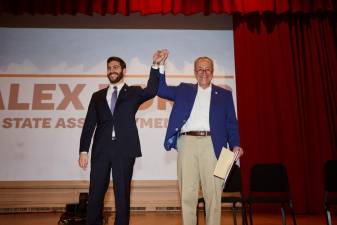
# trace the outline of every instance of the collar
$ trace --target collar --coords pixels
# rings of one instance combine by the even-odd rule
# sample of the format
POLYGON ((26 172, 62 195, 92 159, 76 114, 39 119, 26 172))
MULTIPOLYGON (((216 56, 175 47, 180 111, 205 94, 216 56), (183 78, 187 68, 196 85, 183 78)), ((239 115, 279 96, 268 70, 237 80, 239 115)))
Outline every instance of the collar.
POLYGON ((120 82, 122 83, 118 83, 117 85, 115 84, 111 84, 110 82, 109 89, 113 90, 113 87, 117 86, 118 93, 121 89, 122 89, 125 84, 124 82, 120 82))
POLYGON ((211 92, 212 88, 212 84, 210 84, 209 87, 208 87, 205 89, 204 90, 201 86, 197 85, 198 89, 198 93, 199 91, 204 92, 211 92))

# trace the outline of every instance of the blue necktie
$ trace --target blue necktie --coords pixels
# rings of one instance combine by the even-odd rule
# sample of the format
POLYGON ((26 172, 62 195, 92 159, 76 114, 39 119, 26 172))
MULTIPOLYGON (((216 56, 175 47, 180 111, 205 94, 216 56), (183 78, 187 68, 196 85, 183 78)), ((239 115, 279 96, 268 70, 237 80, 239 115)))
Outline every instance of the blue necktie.
POLYGON ((112 94, 111 100, 110 111, 111 109, 111 114, 113 115, 115 107, 115 106, 117 99, 117 86, 114 86, 113 89, 114 90, 112 94))

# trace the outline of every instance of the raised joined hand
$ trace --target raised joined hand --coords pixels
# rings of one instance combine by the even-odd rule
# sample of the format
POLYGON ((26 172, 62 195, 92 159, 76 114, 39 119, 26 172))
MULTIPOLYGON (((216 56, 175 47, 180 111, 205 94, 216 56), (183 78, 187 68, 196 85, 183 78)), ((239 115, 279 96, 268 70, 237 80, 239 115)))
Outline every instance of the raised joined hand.
POLYGON ((160 49, 162 50, 158 50, 154 53, 153 58, 153 64, 159 65, 160 64, 164 64, 168 56, 169 52, 167 49, 160 49))

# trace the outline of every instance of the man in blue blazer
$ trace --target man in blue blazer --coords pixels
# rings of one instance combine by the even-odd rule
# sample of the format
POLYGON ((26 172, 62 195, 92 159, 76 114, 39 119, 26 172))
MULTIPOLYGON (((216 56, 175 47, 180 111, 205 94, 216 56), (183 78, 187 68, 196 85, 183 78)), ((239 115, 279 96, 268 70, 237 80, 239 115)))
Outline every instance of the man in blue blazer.
MULTIPOLYGON (((151 69, 149 79, 145 88, 138 86, 129 86, 124 83, 124 77, 126 73, 126 65, 124 61, 118 57, 110 57, 107 61, 107 77, 111 84, 106 88, 98 91, 93 94, 90 101, 81 136, 80 141, 80 149, 79 164, 81 168, 85 169, 88 164, 88 154, 92 137, 93 139, 91 158, 90 184, 89 193, 87 219, 87 225, 102 225, 102 216, 104 197, 110 182, 110 174, 112 174, 116 213, 114 225, 128 225, 130 216, 130 189, 134 163, 136 158, 141 156, 140 142, 135 118, 135 114, 142 103, 154 97, 157 93, 159 76, 159 70, 155 65, 151 69)), ((154 64, 160 63, 163 57, 161 51, 157 51, 153 57, 154 64)))
MULTIPOLYGON (((174 102, 170 116, 164 144, 166 150, 173 148, 178 149, 177 168, 177 173, 181 198, 182 218, 184 225, 196 225, 196 207, 198 199, 199 183, 201 183, 206 205, 206 225, 220 225, 221 211, 221 197, 223 181, 219 178, 212 176, 222 147, 228 147, 237 153, 239 158, 244 152, 239 145, 239 138, 238 123, 236 118, 232 95, 231 91, 226 90, 211 83, 213 76, 213 61, 208 57, 200 57, 195 60, 194 69, 194 73, 197 80, 197 84, 183 83, 177 86, 169 86, 166 84, 165 75, 160 75, 158 92, 157 96, 170 100, 174 102)), ((165 60, 169 53, 166 52, 165 60)))

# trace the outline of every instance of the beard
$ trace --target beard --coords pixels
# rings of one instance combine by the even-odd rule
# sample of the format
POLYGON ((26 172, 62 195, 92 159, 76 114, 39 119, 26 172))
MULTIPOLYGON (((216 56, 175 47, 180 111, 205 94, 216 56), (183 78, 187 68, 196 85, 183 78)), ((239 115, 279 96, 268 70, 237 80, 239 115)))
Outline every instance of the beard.
POLYGON ((121 73, 113 72, 108 74, 108 76, 107 76, 111 84, 115 84, 119 82, 121 79, 122 81, 123 75, 123 71, 119 72, 121 73), (114 76, 115 75, 117 76, 114 76))

